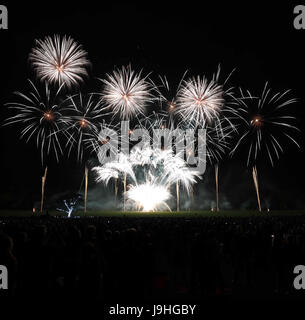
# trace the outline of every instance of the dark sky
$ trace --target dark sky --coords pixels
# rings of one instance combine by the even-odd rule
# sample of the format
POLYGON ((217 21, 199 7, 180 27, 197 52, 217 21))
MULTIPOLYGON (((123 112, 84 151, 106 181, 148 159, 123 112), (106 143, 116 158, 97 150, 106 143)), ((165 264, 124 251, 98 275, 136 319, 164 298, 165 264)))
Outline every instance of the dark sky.
MULTIPOLYGON (((139 5, 132 4, 90 4, 86 2, 66 4, 54 1, 31 4, 26 0, 24 4, 1 1, 8 6, 9 16, 9 30, 0 30, 1 52, 1 77, 0 114, 1 122, 8 115, 4 103, 11 100, 13 91, 26 89, 26 78, 33 78, 27 60, 35 39, 56 33, 70 35, 81 44, 88 53, 92 64, 91 79, 84 84, 84 90, 92 90, 96 88, 96 77, 101 77, 115 67, 130 63, 138 69, 144 68, 145 72, 166 75, 171 83, 177 84, 187 68, 191 75, 204 74, 211 75, 220 63, 225 74, 236 68, 231 84, 248 88, 254 92, 260 92, 267 80, 273 88, 280 90, 291 88, 299 101, 293 110, 298 117, 299 125, 303 133, 305 129, 304 120, 305 30, 295 30, 293 26, 293 9, 296 4, 292 1, 282 3, 266 1, 260 4, 256 1, 239 3, 231 2, 224 4, 213 1, 202 0, 199 4, 187 2, 166 6, 165 2, 139 5)), ((30 207, 33 201, 39 199, 41 168, 39 153, 34 146, 18 140, 18 127, 0 128, 1 161, 0 207, 30 207)), ((272 199, 273 207, 277 206, 276 201, 280 199, 283 207, 298 208, 305 208, 304 189, 305 170, 303 164, 305 159, 303 149, 288 148, 287 152, 273 169, 268 164, 262 164, 260 181, 262 186, 262 192, 272 199)), ((250 180, 250 173, 246 168, 244 160, 237 158, 222 164, 223 183, 222 189, 236 207, 253 192, 250 180), (249 185, 249 190, 243 188, 244 184, 249 185)), ((82 166, 66 159, 59 164, 50 163, 49 192, 61 192, 80 184, 82 166)), ((304 141, 302 132, 300 140, 303 147, 304 141)))

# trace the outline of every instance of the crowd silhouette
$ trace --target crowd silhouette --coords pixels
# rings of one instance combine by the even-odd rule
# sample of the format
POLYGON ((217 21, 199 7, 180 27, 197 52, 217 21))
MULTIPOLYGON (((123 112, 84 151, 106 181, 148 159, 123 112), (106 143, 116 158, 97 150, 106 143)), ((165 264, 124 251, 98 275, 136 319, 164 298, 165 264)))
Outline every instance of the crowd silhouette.
POLYGON ((32 298, 39 297, 98 299, 113 301, 125 300, 184 299, 222 298, 262 298, 293 297, 303 294, 293 288, 293 270, 296 265, 305 264, 305 216, 273 217, 269 216, 236 218, 222 217, 201 218, 129 217, 105 217, 69 218, 40 216, 42 217, 4 217, 0 219, 0 264, 7 266, 9 277, 9 289, 0 293, 12 296, 32 298))

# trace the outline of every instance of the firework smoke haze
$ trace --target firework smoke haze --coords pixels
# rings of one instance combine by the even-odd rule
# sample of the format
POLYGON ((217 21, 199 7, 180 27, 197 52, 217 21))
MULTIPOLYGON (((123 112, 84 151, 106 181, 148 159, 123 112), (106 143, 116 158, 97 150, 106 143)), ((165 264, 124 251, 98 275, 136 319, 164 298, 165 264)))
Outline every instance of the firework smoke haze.
POLYGON ((87 58, 87 52, 81 48, 83 47, 75 41, 71 37, 56 35, 52 37, 48 36, 43 40, 35 40, 35 46, 32 50, 29 56, 29 60, 40 81, 46 81, 52 84, 56 84, 60 85, 63 84, 69 88, 75 85, 79 85, 83 80, 83 78, 88 76, 87 69, 91 64, 87 58))

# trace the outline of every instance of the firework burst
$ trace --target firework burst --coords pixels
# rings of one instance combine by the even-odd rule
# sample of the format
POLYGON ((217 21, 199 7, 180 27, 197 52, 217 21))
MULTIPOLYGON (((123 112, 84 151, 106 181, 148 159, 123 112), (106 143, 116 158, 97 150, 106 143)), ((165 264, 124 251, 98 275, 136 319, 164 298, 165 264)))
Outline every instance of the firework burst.
POLYGON ((152 84, 147 77, 142 77, 141 72, 137 73, 129 67, 120 69, 114 70, 112 74, 107 74, 106 79, 102 79, 103 87, 102 94, 101 94, 103 103, 112 110, 114 115, 119 115, 121 119, 125 120, 130 119, 140 114, 144 115, 145 108, 150 102, 154 101, 154 96, 152 92, 154 88, 152 84))
POLYGON ((213 119, 218 117, 221 110, 225 102, 223 88, 215 80, 209 81, 204 77, 197 76, 183 81, 180 88, 177 93, 175 113, 185 122, 194 123, 197 125, 205 126, 206 123, 211 123, 213 119))
POLYGON ((254 97, 250 92, 244 93, 241 91, 241 100, 242 107, 241 112, 242 120, 239 126, 240 137, 235 146, 231 151, 231 155, 235 153, 240 147, 245 146, 247 151, 247 165, 251 166, 255 165, 259 157, 267 156, 272 166, 277 158, 279 160, 280 154, 284 152, 284 142, 290 141, 298 147, 300 147, 293 135, 300 130, 295 126, 296 118, 287 113, 288 107, 295 103, 296 99, 289 97, 290 91, 273 93, 267 82, 260 97, 254 97))
POLYGON ((69 97, 65 102, 65 107, 62 109, 65 113, 65 121, 66 125, 65 132, 68 137, 67 145, 68 147, 68 155, 70 155, 73 146, 77 146, 77 155, 79 162, 83 160, 85 150, 91 150, 90 153, 96 149, 97 137, 102 125, 102 116, 103 118, 102 108, 100 108, 100 104, 95 102, 93 93, 86 96, 79 94, 69 97))
POLYGON ((257 162, 259 157, 262 158, 266 156, 273 167, 275 160, 279 159, 280 154, 284 152, 284 141, 292 142, 298 147, 300 147, 293 135, 299 130, 295 124, 296 118, 287 113, 288 107, 295 103, 297 99, 289 98, 290 89, 284 92, 273 93, 271 88, 268 87, 268 83, 266 83, 261 96, 257 98, 252 96, 250 92, 244 94, 241 90, 241 97, 240 101, 243 105, 242 112, 242 122, 239 129, 241 133, 240 137, 231 152, 231 156, 239 149, 244 146, 247 152, 247 166, 252 166, 252 175, 256 193, 259 212, 261 209, 261 199, 259 189, 257 162))
POLYGON ((178 155, 174 156, 171 150, 152 149, 149 144, 142 147, 135 146, 131 151, 129 156, 119 153, 117 160, 107 163, 102 166, 93 168, 97 175, 96 182, 102 182, 106 185, 113 179, 122 179, 124 187, 124 209, 125 207, 125 200, 134 209, 146 211, 154 211, 161 208, 169 208, 165 202, 171 198, 170 189, 173 184, 182 185, 189 194, 192 184, 196 183, 196 178, 200 177, 199 174, 187 167, 186 162, 178 155), (129 189, 127 192, 127 179, 130 179, 129 189))
POLYGON ((119 177, 119 173, 116 169, 109 167, 106 165, 107 166, 99 167, 94 167, 92 170, 96 172, 97 176, 96 177, 96 182, 102 182, 107 186, 109 183, 111 179, 118 179, 119 177))
POLYGON ((145 212, 151 211, 164 210, 170 210, 166 202, 171 198, 170 192, 168 190, 165 186, 160 185, 149 182, 137 185, 131 186, 127 193, 127 198, 129 203, 137 210, 141 210, 145 212))
POLYGON ((20 92, 15 92, 15 95, 21 99, 21 101, 8 103, 9 108, 13 109, 17 114, 7 119, 5 125, 9 125, 17 123, 24 125, 19 138, 25 138, 27 143, 31 139, 36 139, 36 143, 41 152, 41 156, 42 164, 44 161, 44 156, 49 155, 52 150, 56 156, 57 162, 59 159, 59 155, 62 154, 62 148, 58 134, 66 124, 65 120, 62 116, 61 103, 58 96, 62 87, 60 87, 53 95, 47 83, 45 86, 45 91, 40 93, 34 84, 29 79, 29 82, 31 89, 27 95, 20 92))
POLYGON ((64 84, 69 88, 82 82, 84 77, 88 77, 87 68, 91 64, 87 58, 87 52, 81 48, 83 47, 70 37, 55 35, 52 37, 48 36, 43 40, 36 40, 35 45, 30 54, 29 59, 38 78, 42 81, 46 81, 52 84, 57 84, 59 85, 64 84))
POLYGON ((170 85, 166 77, 159 76, 159 81, 160 79, 161 84, 158 88, 158 92, 159 102, 160 105, 162 110, 166 110, 170 116, 171 117, 175 114, 177 95, 177 91, 179 92, 181 85, 182 84, 187 73, 187 71, 185 71, 179 83, 177 88, 173 89, 170 85))
POLYGON ((228 81, 233 73, 234 70, 229 74, 227 78, 220 82, 220 65, 215 73, 210 81, 205 77, 193 77, 186 80, 181 80, 175 100, 171 105, 173 112, 180 120, 183 126, 195 128, 203 128, 208 126, 212 126, 215 122, 221 131, 220 125, 224 120, 234 128, 234 126, 231 120, 239 116, 237 106, 239 105, 239 101, 234 97, 234 88, 227 86, 228 81))

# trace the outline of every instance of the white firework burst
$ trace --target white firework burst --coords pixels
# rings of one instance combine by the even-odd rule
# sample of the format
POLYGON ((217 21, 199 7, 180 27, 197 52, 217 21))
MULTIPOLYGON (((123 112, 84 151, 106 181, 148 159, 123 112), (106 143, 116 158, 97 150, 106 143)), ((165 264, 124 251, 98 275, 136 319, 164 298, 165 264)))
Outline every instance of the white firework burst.
POLYGON ((188 194, 190 194, 192 187, 193 184, 196 183, 196 178, 201 178, 200 174, 194 170, 192 170, 188 167, 186 166, 186 162, 182 159, 180 155, 178 154, 179 155, 172 156, 166 159, 168 160, 163 164, 165 165, 166 183, 169 185, 176 184, 180 184, 184 187, 188 194))
POLYGON ((129 205, 136 210, 151 211, 165 209, 170 210, 166 202, 171 198, 171 186, 175 184, 177 189, 177 197, 179 197, 179 192, 180 184, 190 194, 193 184, 196 183, 196 178, 200 178, 200 174, 188 167, 186 161, 179 155, 174 156, 172 150, 167 150, 153 149, 149 144, 142 147, 134 147, 129 156, 119 152, 117 159, 107 163, 100 167, 93 168, 97 175, 96 182, 104 182, 105 186, 113 179, 119 179, 123 181, 125 187, 124 194, 124 199, 126 198, 129 205), (127 190, 126 177, 130 180, 128 192, 127 190))
POLYGON ((11 102, 6 104, 11 108, 15 110, 17 114, 7 119, 5 125, 20 124, 25 127, 21 130, 20 138, 26 138, 26 142, 36 137, 36 143, 41 152, 41 160, 44 161, 44 156, 49 154, 52 150, 55 154, 57 161, 59 160, 59 154, 62 154, 62 148, 58 134, 65 127, 66 123, 62 115, 61 103, 58 98, 60 91, 62 87, 59 88, 56 93, 52 93, 47 83, 45 86, 45 91, 40 92, 33 83, 29 79, 31 90, 27 95, 20 92, 15 92, 15 95, 19 97, 22 101, 18 102, 11 102))
POLYGON ((214 79, 210 81, 207 78, 198 76, 199 77, 194 77, 187 80, 183 80, 177 94, 176 100, 176 104, 174 112, 180 117, 182 121, 190 123, 196 126, 200 126, 204 127, 206 123, 211 124, 215 118, 218 118, 219 114, 225 103, 223 86, 217 83, 214 79))
POLYGON ((115 169, 110 167, 105 166, 101 166, 99 167, 95 167, 91 169, 97 173, 96 180, 95 178, 96 182, 103 182, 105 185, 106 186, 108 185, 111 179, 118 179, 119 175, 119 174, 118 170, 115 169))
POLYGON ((134 181, 136 181, 136 178, 135 173, 133 169, 133 164, 129 161, 129 157, 123 153, 118 153, 116 159, 112 161, 108 162, 101 166, 94 167, 92 170, 96 171, 97 175, 96 181, 99 182, 104 182, 106 186, 110 181, 113 178, 123 178, 128 176, 129 177, 134 181))
POLYGON ((155 211, 165 209, 170 210, 166 202, 171 198, 170 193, 166 187, 161 185, 155 184, 151 182, 147 182, 139 185, 131 186, 127 193, 127 198, 129 203, 137 210, 141 210, 145 212, 151 211, 155 211))
POLYGON ((118 115, 123 119, 129 119, 145 112, 145 107, 154 100, 154 96, 152 93, 154 87, 147 77, 142 77, 141 72, 137 73, 129 67, 120 69, 114 70, 112 74, 107 74, 107 78, 101 80, 104 85, 101 95, 102 99, 106 106, 112 109, 114 115, 118 115))
POLYGON ((30 54, 29 59, 38 78, 42 81, 46 81, 52 84, 57 84, 59 85, 64 84, 69 88, 74 85, 78 85, 83 82, 83 78, 88 76, 87 67, 91 64, 87 58, 87 52, 81 48, 83 47, 75 41, 71 37, 56 35, 52 37, 48 36, 43 40, 36 40, 35 45, 30 54))

